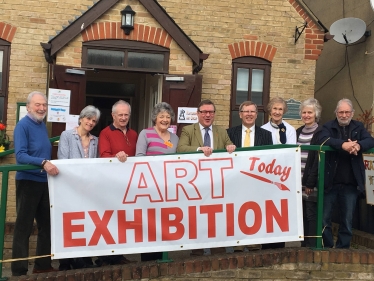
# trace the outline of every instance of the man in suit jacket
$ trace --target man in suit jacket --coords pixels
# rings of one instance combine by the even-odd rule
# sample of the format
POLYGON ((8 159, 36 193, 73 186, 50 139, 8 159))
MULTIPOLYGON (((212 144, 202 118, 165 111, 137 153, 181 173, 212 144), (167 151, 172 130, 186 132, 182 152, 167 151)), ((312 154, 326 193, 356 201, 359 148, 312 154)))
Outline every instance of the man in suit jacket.
MULTIPOLYGON (((255 125, 255 122, 257 118, 257 105, 251 101, 245 101, 240 105, 239 110, 239 116, 242 121, 241 125, 230 128, 227 130, 229 137, 234 144, 238 147, 258 146, 263 145, 271 145, 273 144, 271 131, 270 132, 255 125)), ((250 245, 244 246, 240 246, 234 247, 234 252, 242 252, 246 246, 250 250, 257 250, 261 249, 261 245, 250 245)))
MULTIPOLYGON (((197 114, 198 118, 198 123, 186 126, 182 130, 177 148, 177 152, 185 152, 202 151, 207 158, 212 154, 213 150, 219 150, 226 149, 230 153, 234 152, 236 147, 237 146, 233 145, 225 129, 218 126, 212 125, 215 115, 215 106, 213 102, 209 100, 202 100, 198 106, 197 114)), ((191 255, 195 255, 200 256, 204 254, 204 249, 196 249, 191 251, 191 255)), ((225 252, 225 248, 212 248, 211 251, 212 254, 225 252)))
POLYGON ((182 130, 181 135, 178 143, 177 150, 178 153, 197 151, 202 151, 205 156, 210 156, 214 150, 226 149, 230 153, 234 152, 236 147, 237 146, 233 145, 225 129, 218 126, 212 125, 215 115, 215 106, 211 100, 202 100, 198 106, 197 114, 198 118, 198 123, 186 126, 182 130))
POLYGON ((273 144, 271 132, 270 132, 255 125, 255 122, 257 118, 257 105, 251 101, 245 101, 240 105, 239 110, 239 115, 242 121, 241 125, 230 128, 227 131, 229 137, 234 144, 238 147, 245 147, 244 143, 245 141, 246 130, 250 129, 249 138, 250 142, 249 146, 271 145, 273 144))

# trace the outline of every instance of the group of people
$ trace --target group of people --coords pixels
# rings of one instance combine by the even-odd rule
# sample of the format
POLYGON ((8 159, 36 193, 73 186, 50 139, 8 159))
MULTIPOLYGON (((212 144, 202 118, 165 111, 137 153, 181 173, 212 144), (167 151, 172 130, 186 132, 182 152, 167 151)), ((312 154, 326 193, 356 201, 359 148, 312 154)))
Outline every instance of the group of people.
MULTIPOLYGON (((340 100, 335 111, 336 119, 322 126, 318 124, 321 114, 321 107, 317 100, 312 98, 305 100, 300 107, 300 115, 304 125, 296 130, 282 118, 287 111, 287 104, 282 98, 276 97, 270 101, 267 108, 270 116, 269 122, 260 127, 255 124, 258 114, 257 105, 251 101, 244 101, 239 108, 239 114, 242 124, 228 129, 213 125, 216 108, 211 100, 202 100, 197 108, 198 123, 183 127, 180 137, 168 130, 175 117, 172 107, 164 102, 157 104, 153 109, 151 114, 153 126, 138 133, 128 127, 131 114, 131 105, 121 99, 112 106, 113 123, 102 130, 98 138, 90 133, 100 119, 100 110, 90 104, 80 112, 78 126, 61 134, 58 150, 58 159, 109 157, 115 157, 121 162, 125 162, 127 157, 201 151, 207 158, 216 150, 225 150, 231 154, 238 147, 243 147, 280 144, 328 144, 337 150, 326 152, 325 193, 323 222, 324 228, 323 237, 325 247, 333 247, 334 243, 331 228, 331 215, 335 201, 340 202, 341 218, 338 238, 335 248, 349 248, 352 232, 352 217, 357 197, 364 188, 364 170, 361 152, 374 147, 374 140, 365 129, 362 123, 352 120, 354 110, 351 101, 347 99, 340 100)), ((27 115, 19 121, 14 131, 14 141, 16 160, 18 164, 31 164, 42 167, 36 170, 18 171, 16 175, 16 197, 17 217, 15 225, 13 245, 13 259, 29 257, 28 249, 29 239, 35 218, 37 224, 38 234, 36 256, 50 255, 50 219, 47 175, 56 176, 59 172, 57 167, 51 163, 51 148, 44 120, 47 110, 47 97, 39 92, 31 92, 27 99, 27 115)), ((312 236, 316 236, 316 190, 318 174, 318 151, 302 151, 301 163, 302 171, 302 184, 304 192, 304 219, 305 235, 304 246, 314 246, 315 242, 312 236)), ((60 270, 95 266, 90 258, 60 259, 60 270)), ((100 256, 95 264, 100 265, 126 264, 132 262, 122 255, 100 256)), ((35 261, 33 273, 54 271, 50 257, 46 256, 35 261)), ((11 269, 14 276, 25 275, 29 269, 27 260, 12 261, 11 269)), ((261 245, 246 245, 249 250, 284 247, 284 243, 272 243, 261 245)), ((163 253, 142 253, 141 257, 142 261, 160 259, 163 253)), ((192 250, 192 255, 204 255, 204 249, 192 250)), ((224 252, 226 248, 213 248, 211 254, 224 252)), ((245 247, 234 247, 234 251, 243 251, 245 247)))

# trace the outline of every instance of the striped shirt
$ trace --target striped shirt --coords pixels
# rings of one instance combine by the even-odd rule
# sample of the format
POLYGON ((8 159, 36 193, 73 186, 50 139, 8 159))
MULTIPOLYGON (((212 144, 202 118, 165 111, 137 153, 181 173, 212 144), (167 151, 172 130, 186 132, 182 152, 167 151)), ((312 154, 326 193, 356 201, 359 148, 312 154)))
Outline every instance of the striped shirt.
MULTIPOLYGON (((305 126, 302 130, 298 138, 297 143, 297 144, 302 145, 310 145, 313 135, 319 124, 315 123, 313 125, 309 126, 305 126)), ((301 173, 303 176, 304 172, 306 163, 308 155, 308 151, 306 150, 301 150, 301 173)))
POLYGON ((175 153, 179 139, 177 135, 170 133, 170 139, 168 143, 165 143, 163 139, 161 138, 153 127, 151 127, 141 131, 139 135, 136 147, 136 156, 155 155, 164 154, 175 153))

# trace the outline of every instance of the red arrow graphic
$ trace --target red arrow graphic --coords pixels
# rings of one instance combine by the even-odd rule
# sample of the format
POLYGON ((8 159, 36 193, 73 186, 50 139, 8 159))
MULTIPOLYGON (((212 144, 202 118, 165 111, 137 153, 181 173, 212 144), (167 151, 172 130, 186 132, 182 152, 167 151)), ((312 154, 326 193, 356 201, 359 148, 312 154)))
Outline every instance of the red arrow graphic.
POLYGON ((281 183, 275 182, 272 181, 264 177, 260 176, 250 173, 242 171, 240 172, 246 175, 262 181, 265 182, 272 184, 274 184, 281 190, 286 190, 290 191, 290 189, 285 185, 281 183))

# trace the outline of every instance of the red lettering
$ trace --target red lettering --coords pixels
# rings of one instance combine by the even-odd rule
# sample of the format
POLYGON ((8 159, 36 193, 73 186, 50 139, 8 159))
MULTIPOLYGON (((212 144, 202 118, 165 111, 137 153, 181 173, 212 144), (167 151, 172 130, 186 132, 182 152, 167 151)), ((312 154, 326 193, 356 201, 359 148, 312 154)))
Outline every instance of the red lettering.
POLYGON ((132 228, 135 232, 135 242, 143 242, 143 235, 142 214, 142 210, 140 209, 135 209, 134 212, 134 220, 132 221, 126 220, 126 211, 124 210, 119 210, 118 213, 118 238, 119 244, 122 244, 127 243, 127 230, 132 228))
POLYGON ((238 221, 239 227, 244 234, 248 235, 252 235, 256 233, 260 230, 262 222, 262 214, 260 206, 255 202, 250 201, 252 202, 247 202, 243 204, 240 208, 238 216, 238 221), (252 210, 254 214, 254 222, 252 226, 248 226, 246 222, 246 214, 248 210, 252 210))
POLYGON ((196 211, 196 206, 190 206, 188 207, 189 227, 189 238, 192 239, 196 239, 197 237, 197 229, 196 224, 197 226, 196 211))
POLYGON ((216 237, 216 213, 223 212, 223 208, 222 204, 219 204, 215 205, 208 205, 200 206, 200 213, 203 214, 207 214, 208 222, 208 236, 209 238, 216 237))
POLYGON ((199 160, 199 169, 202 171, 209 171, 210 176, 211 194, 211 198, 224 198, 224 189, 225 191, 224 182, 224 170, 231 169, 233 168, 233 158, 216 158, 214 159, 205 159, 199 160), (211 164, 214 163, 214 166, 211 164))
POLYGON ((156 241, 156 214, 155 209, 149 209, 147 210, 148 226, 148 241, 151 242, 156 241))
POLYGON ((100 238, 102 236, 107 244, 115 244, 115 242, 108 229, 107 226, 112 215, 114 211, 112 210, 108 210, 106 211, 105 211, 102 219, 101 219, 96 211, 90 211, 88 212, 90 216, 96 227, 94 232, 88 245, 93 246, 97 245, 100 238))
POLYGON ((184 234, 185 230, 184 226, 181 222, 183 218, 183 213, 181 209, 176 207, 172 208, 162 208, 161 211, 161 221, 162 237, 162 241, 167 241, 178 240, 182 238, 184 234), (174 233, 172 233, 170 229, 172 226, 176 229, 174 233), (174 219, 169 218, 172 214, 174 217, 174 219))
POLYGON ((149 163, 144 163, 138 162, 140 163, 134 163, 133 169, 131 175, 125 194, 123 201, 123 204, 136 203, 138 197, 148 197, 150 202, 163 202, 162 195, 149 163))
POLYGON ((227 236, 234 236, 234 204, 232 203, 228 204, 226 204, 226 218, 227 232, 227 236))
POLYGON ((266 214, 266 223, 267 233, 274 232, 273 219, 274 218, 282 232, 290 231, 289 230, 288 208, 288 204, 287 199, 281 199, 281 215, 278 211, 273 201, 271 200, 266 200, 265 202, 266 214))
POLYGON ((250 157, 249 160, 252 160, 250 167, 250 171, 253 171, 254 170, 255 162, 261 158, 255 157, 250 157))
POLYGON ((64 243, 64 247, 86 246, 86 239, 84 238, 72 238, 72 233, 75 232, 84 232, 84 224, 74 225, 72 223, 73 220, 76 220, 85 219, 85 213, 83 212, 74 212, 70 213, 63 213, 63 231, 64 243))
POLYGON ((194 182, 197 176, 197 168, 194 162, 188 161, 165 161, 164 164, 165 191, 166 193, 165 197, 168 202, 174 201, 178 201, 179 197, 179 190, 181 189, 189 200, 201 200, 202 198, 194 182), (170 182, 176 183, 174 185, 170 186, 170 182))

